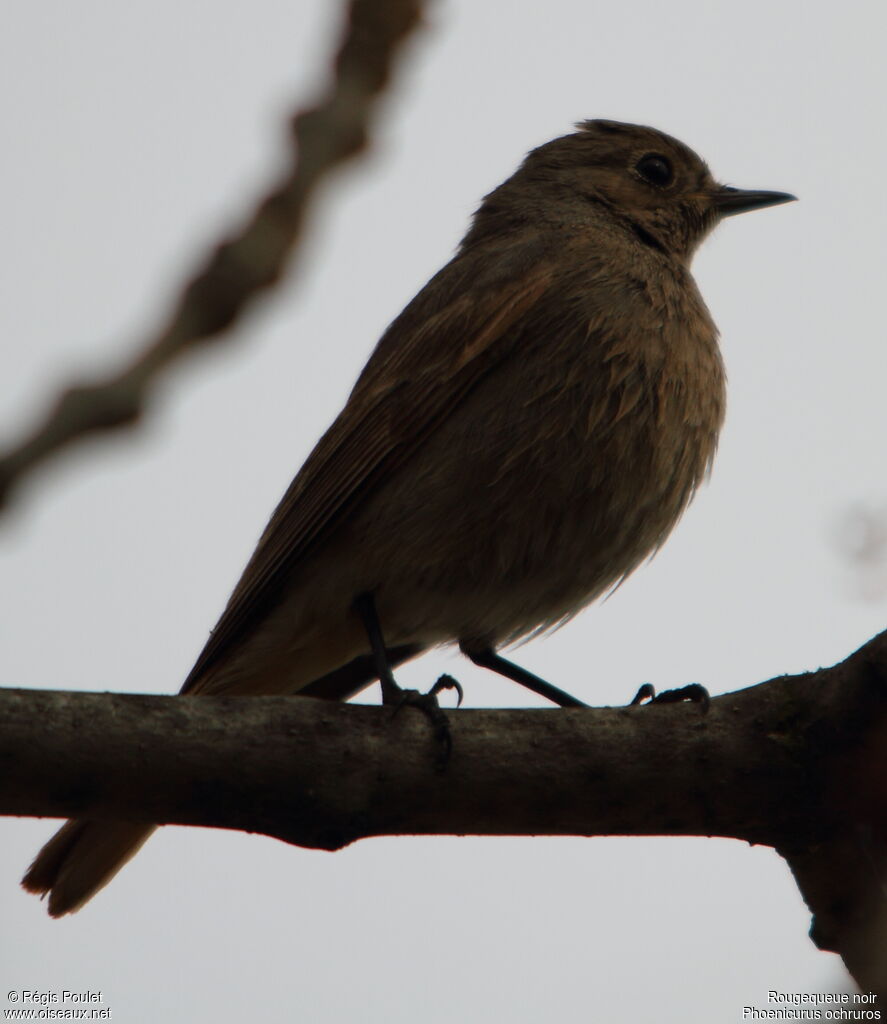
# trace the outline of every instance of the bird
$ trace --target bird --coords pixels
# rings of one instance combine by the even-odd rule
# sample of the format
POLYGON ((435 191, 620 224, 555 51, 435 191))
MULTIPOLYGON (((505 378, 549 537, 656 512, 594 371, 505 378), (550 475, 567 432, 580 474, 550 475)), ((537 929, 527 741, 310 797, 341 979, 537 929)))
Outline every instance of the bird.
MULTIPOLYGON (((690 272, 691 259, 703 238, 725 217, 791 201, 791 194, 719 185, 700 156, 678 140, 652 127, 593 118, 529 152, 514 174, 484 198, 455 254, 384 331, 342 409, 288 487, 180 692, 185 696, 298 694, 344 700, 379 678, 385 704, 405 699, 392 674, 397 665, 432 647, 455 643, 471 659, 567 706, 583 703, 504 658, 499 649, 556 628, 623 581, 664 542, 711 468, 725 409, 725 374, 716 327, 690 272)), ((21 883, 27 890, 47 896, 52 917, 77 910, 105 885, 152 833, 153 825, 83 819, 69 820, 41 849, 21 883)))

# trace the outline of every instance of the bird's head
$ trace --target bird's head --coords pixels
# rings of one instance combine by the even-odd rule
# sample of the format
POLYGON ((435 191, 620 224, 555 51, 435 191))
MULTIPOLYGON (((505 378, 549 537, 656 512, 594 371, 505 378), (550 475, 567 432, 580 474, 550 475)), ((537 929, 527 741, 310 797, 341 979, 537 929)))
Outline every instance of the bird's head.
POLYGON ((486 198, 494 213, 497 200, 510 204, 522 194, 536 209, 575 211, 585 203, 607 208, 613 216, 630 227, 643 242, 686 261, 709 230, 723 217, 794 200, 792 195, 781 192, 736 189, 717 183, 703 160, 683 143, 653 128, 605 120, 589 120, 577 124, 578 131, 556 139, 531 151, 512 178, 486 198))

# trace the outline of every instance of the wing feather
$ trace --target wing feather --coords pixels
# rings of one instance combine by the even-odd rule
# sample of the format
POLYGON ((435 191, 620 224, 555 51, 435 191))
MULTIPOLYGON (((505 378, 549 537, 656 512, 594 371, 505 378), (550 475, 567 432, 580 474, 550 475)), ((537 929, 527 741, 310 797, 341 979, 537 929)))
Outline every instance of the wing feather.
MULTIPOLYGON (((270 609, 298 565, 321 545, 354 509, 396 472, 476 385, 509 352, 520 333, 520 321, 548 289, 554 276, 550 265, 540 264, 511 281, 489 288, 458 289, 449 302, 422 317, 424 289, 385 333, 339 416, 318 443, 279 504, 218 623, 183 686, 183 694, 193 689, 200 677, 270 609)), ((464 269, 455 278, 464 282, 464 269)), ((438 278, 459 262, 457 258, 438 278)))

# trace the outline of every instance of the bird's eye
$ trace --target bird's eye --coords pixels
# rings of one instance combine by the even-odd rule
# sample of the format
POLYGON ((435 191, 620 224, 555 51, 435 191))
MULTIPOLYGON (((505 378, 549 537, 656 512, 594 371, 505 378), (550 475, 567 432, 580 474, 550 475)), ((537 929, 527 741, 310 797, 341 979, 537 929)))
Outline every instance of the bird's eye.
POLYGON ((672 165, 666 156, 656 153, 649 153, 640 158, 635 166, 636 170, 645 181, 658 187, 665 187, 672 183, 673 177, 672 165))

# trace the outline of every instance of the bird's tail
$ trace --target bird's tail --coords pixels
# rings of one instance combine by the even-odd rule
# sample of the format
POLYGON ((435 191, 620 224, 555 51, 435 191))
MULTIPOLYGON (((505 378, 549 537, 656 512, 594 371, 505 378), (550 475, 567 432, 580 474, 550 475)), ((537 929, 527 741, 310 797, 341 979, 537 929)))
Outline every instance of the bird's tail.
MULTIPOLYGON (((109 882, 150 836, 156 826, 110 820, 73 819, 67 822, 41 849, 22 880, 23 887, 28 891, 47 897, 49 915, 56 917, 76 911, 109 882)), ((288 691, 334 700, 347 700, 376 678, 375 664, 371 656, 361 655, 333 670, 341 645, 339 636, 324 655, 311 663, 310 683, 289 681, 288 691)), ((208 676, 192 689, 193 694, 281 692, 274 678, 264 687, 249 679, 247 684, 214 688, 214 678, 208 676)), ((423 647, 418 644, 405 644, 385 651, 392 667, 419 654, 423 647)))
POLYGON ((28 891, 48 897, 48 911, 51 916, 57 917, 77 910, 112 879, 120 869, 140 848, 153 832, 155 826, 116 821, 75 820, 67 822, 41 849, 22 880, 23 887, 28 891))

